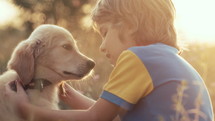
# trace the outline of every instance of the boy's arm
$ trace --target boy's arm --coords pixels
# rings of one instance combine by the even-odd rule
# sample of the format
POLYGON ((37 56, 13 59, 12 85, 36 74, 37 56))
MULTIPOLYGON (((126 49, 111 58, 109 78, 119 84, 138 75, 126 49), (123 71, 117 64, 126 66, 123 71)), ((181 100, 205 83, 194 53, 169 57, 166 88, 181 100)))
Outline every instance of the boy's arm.
POLYGON ((87 110, 53 110, 41 108, 34 106, 28 103, 23 103, 23 104, 19 106, 20 112, 21 115, 26 119, 31 118, 26 116, 32 116, 38 119, 35 120, 45 121, 49 120, 50 121, 57 121, 61 120, 66 121, 108 121, 112 120, 116 117, 119 112, 119 108, 120 109, 118 106, 103 99, 99 99, 92 107, 87 110))
MULTIPOLYGON (((61 100, 68 104, 71 108, 72 106, 72 109, 87 109, 91 107, 96 101, 93 100, 85 96, 79 92, 77 91, 68 84, 66 82, 65 84, 60 86, 60 96, 61 100)), ((118 115, 113 121, 120 121, 120 119, 118 115)))

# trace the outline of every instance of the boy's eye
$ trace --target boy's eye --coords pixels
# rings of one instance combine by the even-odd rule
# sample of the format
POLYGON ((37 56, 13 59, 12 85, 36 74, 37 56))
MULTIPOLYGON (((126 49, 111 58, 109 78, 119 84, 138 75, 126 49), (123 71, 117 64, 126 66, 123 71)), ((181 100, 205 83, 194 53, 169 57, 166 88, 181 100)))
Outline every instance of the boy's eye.
POLYGON ((63 48, 67 50, 72 50, 72 46, 68 44, 64 44, 66 45, 63 45, 63 48))

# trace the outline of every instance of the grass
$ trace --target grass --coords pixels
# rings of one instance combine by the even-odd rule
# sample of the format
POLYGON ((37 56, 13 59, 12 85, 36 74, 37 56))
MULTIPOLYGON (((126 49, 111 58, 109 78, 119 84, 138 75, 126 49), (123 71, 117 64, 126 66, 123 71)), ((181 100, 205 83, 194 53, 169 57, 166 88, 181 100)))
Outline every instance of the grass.
POLYGON ((194 106, 195 104, 194 108, 195 107, 194 109, 186 110, 185 106, 184 105, 184 100, 182 100, 188 97, 190 97, 184 92, 188 89, 188 85, 186 81, 182 81, 181 84, 182 85, 177 88, 177 95, 176 93, 174 97, 173 96, 174 105, 175 103, 174 108, 176 110, 176 114, 173 119, 172 121, 199 121, 200 118, 202 118, 206 120, 207 119, 206 115, 202 112, 201 111, 200 109, 203 104, 201 101, 203 88, 202 84, 198 83, 194 84, 194 85, 198 86, 200 90, 199 90, 198 94, 195 99, 194 106), (189 115, 191 114, 195 116, 192 119, 189 115))

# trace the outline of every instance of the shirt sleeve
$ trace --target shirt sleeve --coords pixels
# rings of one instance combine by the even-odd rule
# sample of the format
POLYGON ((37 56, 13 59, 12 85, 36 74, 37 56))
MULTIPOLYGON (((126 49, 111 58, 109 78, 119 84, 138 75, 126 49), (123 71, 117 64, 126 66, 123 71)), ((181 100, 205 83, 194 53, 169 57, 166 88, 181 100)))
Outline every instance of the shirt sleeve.
POLYGON ((153 84, 150 76, 143 63, 132 51, 128 50, 125 50, 119 57, 116 63, 116 65, 111 74, 109 79, 107 83, 105 84, 103 94, 102 92, 101 98, 105 99, 127 110, 131 109, 135 103, 136 104, 138 100, 142 98, 148 94, 153 90, 153 84))

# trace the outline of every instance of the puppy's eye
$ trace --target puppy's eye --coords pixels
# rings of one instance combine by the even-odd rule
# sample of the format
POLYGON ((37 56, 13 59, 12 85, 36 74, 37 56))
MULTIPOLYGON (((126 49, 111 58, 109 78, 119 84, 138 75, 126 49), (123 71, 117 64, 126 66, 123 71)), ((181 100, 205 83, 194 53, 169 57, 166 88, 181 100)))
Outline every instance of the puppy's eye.
POLYGON ((67 50, 72 50, 72 46, 67 44, 66 44, 62 46, 64 47, 63 48, 67 50))

